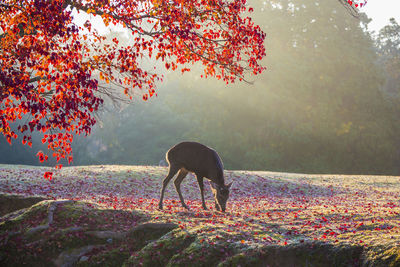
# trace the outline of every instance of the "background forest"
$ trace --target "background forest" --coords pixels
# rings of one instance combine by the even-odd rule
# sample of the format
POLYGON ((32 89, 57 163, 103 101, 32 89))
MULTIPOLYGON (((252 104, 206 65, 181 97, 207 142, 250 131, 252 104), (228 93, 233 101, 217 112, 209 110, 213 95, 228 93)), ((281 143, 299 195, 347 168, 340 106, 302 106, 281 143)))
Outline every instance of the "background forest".
MULTIPOLYGON (((226 169, 239 169, 315 173, 369 174, 400 174, 400 25, 394 20, 378 33, 368 32, 368 18, 361 15, 361 22, 353 17, 336 1, 287 1, 250 1, 254 8, 253 19, 267 34, 266 44, 267 54, 264 64, 268 69, 252 81, 227 85, 217 80, 200 78, 201 73, 195 70, 189 73, 165 73, 165 79, 158 87, 157 96, 145 102, 138 98, 129 103, 115 106, 111 100, 98 115, 98 124, 89 137, 77 137, 73 144, 74 165, 105 164, 158 165, 169 147, 183 140, 195 140, 215 148, 222 158, 226 169)), ((36 154, 41 147, 41 139, 33 135, 33 149, 16 142, 11 146, 0 136, 0 163, 39 164, 36 154)))

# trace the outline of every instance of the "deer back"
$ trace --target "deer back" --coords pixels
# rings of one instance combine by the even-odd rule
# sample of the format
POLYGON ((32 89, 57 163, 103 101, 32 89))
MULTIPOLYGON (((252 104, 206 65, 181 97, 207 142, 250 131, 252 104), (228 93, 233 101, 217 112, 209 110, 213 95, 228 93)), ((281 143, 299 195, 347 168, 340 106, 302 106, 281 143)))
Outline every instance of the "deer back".
POLYGON ((169 150, 166 155, 166 158, 170 165, 176 166, 178 168, 184 168, 187 170, 203 177, 205 177, 218 184, 224 184, 223 169, 223 164, 219 156, 215 150, 199 143, 195 142, 183 142, 176 145, 169 150))

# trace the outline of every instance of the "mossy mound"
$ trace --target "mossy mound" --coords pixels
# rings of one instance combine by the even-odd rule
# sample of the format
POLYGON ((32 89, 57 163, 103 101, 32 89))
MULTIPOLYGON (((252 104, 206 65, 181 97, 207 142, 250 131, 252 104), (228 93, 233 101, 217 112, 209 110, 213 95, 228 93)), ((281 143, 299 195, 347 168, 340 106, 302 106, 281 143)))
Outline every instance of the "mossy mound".
POLYGON ((228 243, 215 243, 201 242, 197 239, 193 243, 180 253, 173 256, 169 262, 168 266, 194 266, 198 267, 207 266, 216 266, 223 262, 228 258, 237 253, 237 249, 228 243))
POLYGON ((149 220, 144 214, 123 210, 115 210, 103 209, 91 203, 68 200, 46 200, 38 203, 28 208, 3 216, 0 225, 0 266, 21 266, 25 265, 34 266, 94 266, 100 264, 106 266, 121 266, 125 260, 129 258, 132 253, 178 226, 173 224, 139 224, 149 220))
POLYGON ((10 195, 0 194, 0 216, 4 216, 6 214, 22 209, 27 208, 41 201, 46 200, 45 198, 41 197, 27 197, 16 195, 10 195))
POLYGON ((363 250, 363 248, 358 246, 344 245, 336 246, 331 244, 317 243, 298 243, 293 245, 283 246, 267 246, 260 248, 247 250, 235 255, 219 265, 220 266, 290 266, 295 267, 306 266, 312 267, 347 266, 361 266, 361 261, 363 250))
POLYGON ((361 243, 341 242, 305 241, 301 239, 288 245, 277 245, 277 243, 254 244, 240 241, 234 235, 225 233, 219 228, 205 224, 192 227, 163 222, 168 220, 152 213, 125 210, 105 209, 93 203, 70 200, 45 200, 5 215, 0 219, 0 266, 113 266, 254 266, 310 266, 400 266, 400 248, 396 242, 396 236, 386 241, 376 242, 371 246, 365 246, 361 243), (151 222, 153 216, 156 222, 151 222))
POLYGON ((177 229, 165 235, 156 241, 149 244, 139 251, 134 253, 129 259, 123 266, 151 266, 158 267, 167 266, 170 262, 171 258, 179 254, 193 243, 196 238, 196 236, 179 229, 177 229))
POLYGON ((115 244, 109 244, 106 249, 100 249, 94 250, 88 255, 87 260, 78 262, 76 266, 97 266, 101 265, 108 266, 122 266, 127 259, 131 256, 133 252, 141 249, 149 243, 159 239, 160 237, 178 227, 177 225, 168 223, 146 223, 138 226, 125 233, 122 239, 116 241, 115 244))
POLYGON ((365 252, 364 263, 365 266, 388 267, 396 267, 400 266, 400 246, 397 244, 388 244, 384 246, 377 246, 372 248, 365 252))
POLYGON ((164 236, 159 240, 148 245, 138 252, 134 253, 132 257, 126 262, 124 266, 194 266, 198 267, 215 266, 221 267, 236 266, 254 266, 287 267, 306 266, 310 267, 347 266, 362 266, 362 259, 363 247, 355 246, 336 246, 331 244, 317 243, 302 243, 286 246, 269 245, 259 248, 247 248, 238 246, 231 243, 221 241, 217 243, 201 242, 198 236, 193 235, 181 230, 176 230, 164 236))

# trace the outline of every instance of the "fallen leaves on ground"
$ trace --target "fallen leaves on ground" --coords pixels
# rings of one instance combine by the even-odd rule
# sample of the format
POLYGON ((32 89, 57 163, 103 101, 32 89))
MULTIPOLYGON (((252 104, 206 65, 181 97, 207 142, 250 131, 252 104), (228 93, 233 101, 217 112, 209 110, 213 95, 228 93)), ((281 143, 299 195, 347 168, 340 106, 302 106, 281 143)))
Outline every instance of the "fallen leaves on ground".
POLYGON ((194 176, 189 175, 182 184, 182 194, 192 210, 188 211, 182 208, 172 181, 168 186, 165 195, 164 210, 158 210, 158 199, 162 180, 168 171, 166 167, 140 166, 98 166, 66 167, 56 173, 51 181, 43 180, 43 174, 48 168, 40 167, 0 165, 0 193, 42 196, 54 199, 69 199, 89 201, 112 209, 141 210, 151 215, 154 221, 177 223, 181 228, 201 235, 203 239, 211 243, 223 239, 244 246, 261 246, 266 244, 278 244, 282 245, 317 240, 328 242, 342 242, 357 243, 366 246, 384 242, 399 242, 400 211, 399 204, 400 188, 397 177, 376 176, 313 175, 243 171, 225 171, 226 182, 234 181, 226 213, 215 212, 210 191, 206 185, 207 212, 202 209, 198 187, 194 176))

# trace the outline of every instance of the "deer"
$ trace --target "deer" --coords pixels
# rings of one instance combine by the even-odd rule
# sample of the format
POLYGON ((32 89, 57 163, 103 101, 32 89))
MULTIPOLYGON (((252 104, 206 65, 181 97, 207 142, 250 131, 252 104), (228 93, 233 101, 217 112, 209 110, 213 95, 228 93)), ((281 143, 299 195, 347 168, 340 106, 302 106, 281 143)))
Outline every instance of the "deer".
POLYGON ((163 210, 163 201, 165 189, 172 178, 178 173, 177 177, 174 181, 174 184, 182 205, 185 209, 189 210, 189 208, 186 204, 181 193, 180 185, 189 172, 194 173, 196 177, 200 190, 203 210, 207 210, 204 198, 204 178, 207 178, 210 182, 212 192, 214 196, 216 210, 225 212, 226 208, 226 204, 229 197, 229 190, 232 184, 232 182, 226 185, 225 182, 223 168, 223 164, 219 156, 215 150, 200 143, 186 141, 177 144, 168 150, 166 154, 166 160, 169 166, 169 171, 162 184, 162 188, 160 194, 159 209, 163 210))

